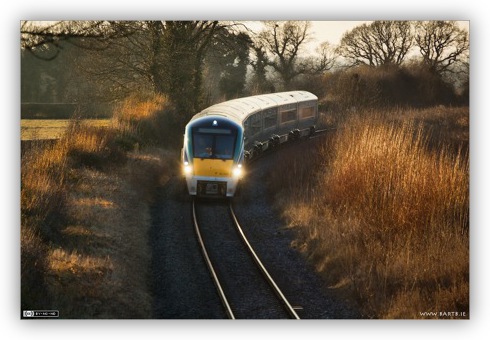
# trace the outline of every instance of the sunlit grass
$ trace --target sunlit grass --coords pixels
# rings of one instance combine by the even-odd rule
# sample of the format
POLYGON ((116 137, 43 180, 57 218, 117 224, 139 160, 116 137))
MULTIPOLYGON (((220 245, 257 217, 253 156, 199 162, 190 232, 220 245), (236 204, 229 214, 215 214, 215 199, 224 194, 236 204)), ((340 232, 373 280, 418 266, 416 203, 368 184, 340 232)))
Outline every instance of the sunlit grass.
MULTIPOLYGON (((72 121, 67 119, 60 120, 52 119, 23 119, 20 121, 21 127, 21 140, 33 140, 56 139, 61 138, 66 131, 72 121)), ((84 121, 86 125, 97 127, 105 127, 109 126, 111 119, 85 119, 84 121)))
MULTIPOLYGON (((281 191, 279 202, 289 223, 299 234, 294 246, 306 254, 331 287, 347 287, 353 293, 366 316, 377 318, 418 318, 423 311, 455 311, 469 313, 469 172, 468 149, 454 147, 454 140, 450 142, 442 139, 436 144, 429 133, 433 130, 409 120, 394 120, 385 118, 357 118, 348 120, 330 140, 318 146, 311 152, 288 157, 284 167, 290 170, 273 178, 275 188, 288 188, 281 191)), ((452 126, 445 115, 440 115, 439 125, 452 126)), ((461 116, 454 120, 465 121, 464 112, 460 112, 461 116)), ((460 145, 467 145, 467 140, 462 140, 460 145)), ((438 133, 438 137, 450 135, 438 133)), ((417 112, 408 112, 415 117, 417 112)))
MULTIPOLYGON (((117 128, 118 124, 93 124, 85 120, 73 120, 57 126, 64 131, 60 138, 49 143, 36 141, 23 145, 21 169, 21 304, 22 309, 59 309, 61 318, 151 318, 151 297, 147 280, 150 257, 148 242, 148 229, 150 225, 149 207, 155 188, 170 175, 174 164, 171 160, 178 157, 158 148, 141 150, 133 147, 133 140, 126 141, 127 130, 117 128)), ((151 118, 151 109, 157 110, 161 100, 157 99, 152 104, 136 104, 131 111, 148 110, 136 117, 151 118)), ((133 138, 140 138, 137 130, 133 138)), ((137 126, 138 120, 130 122, 137 126)))

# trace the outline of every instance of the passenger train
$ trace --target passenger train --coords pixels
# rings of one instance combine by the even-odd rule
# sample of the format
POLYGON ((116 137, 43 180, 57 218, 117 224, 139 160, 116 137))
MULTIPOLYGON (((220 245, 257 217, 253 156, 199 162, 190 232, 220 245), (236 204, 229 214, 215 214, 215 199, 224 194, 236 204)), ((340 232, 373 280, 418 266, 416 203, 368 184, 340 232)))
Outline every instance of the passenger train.
POLYGON ((290 91, 239 98, 216 104, 207 108, 193 116, 185 128, 184 141, 181 155, 184 175, 188 192, 191 196, 214 197, 232 197, 236 194, 239 183, 244 175, 244 168, 246 160, 255 156, 268 149, 292 139, 296 139, 314 133, 318 118, 318 98, 314 94, 304 91, 290 91))

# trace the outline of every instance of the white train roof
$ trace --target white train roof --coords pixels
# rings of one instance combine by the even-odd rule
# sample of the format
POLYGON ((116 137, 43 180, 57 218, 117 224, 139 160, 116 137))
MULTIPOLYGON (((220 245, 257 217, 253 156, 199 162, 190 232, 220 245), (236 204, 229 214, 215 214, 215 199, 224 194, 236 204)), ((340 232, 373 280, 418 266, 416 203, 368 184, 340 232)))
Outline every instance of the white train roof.
POLYGON ((319 99, 313 94, 306 91, 288 91, 290 92, 285 92, 266 94, 240 98, 227 101, 213 105, 203 110, 194 116, 191 120, 212 115, 225 116, 235 120, 241 123, 250 115, 268 108, 301 102, 315 100, 319 99))

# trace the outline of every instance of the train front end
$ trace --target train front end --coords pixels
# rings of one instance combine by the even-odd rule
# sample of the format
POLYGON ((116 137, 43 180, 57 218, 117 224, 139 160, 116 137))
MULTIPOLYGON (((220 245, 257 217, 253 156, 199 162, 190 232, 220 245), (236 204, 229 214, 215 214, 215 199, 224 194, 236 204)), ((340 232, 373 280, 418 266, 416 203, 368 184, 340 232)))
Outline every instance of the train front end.
POLYGON ((234 121, 220 116, 206 116, 192 120, 186 127, 182 155, 183 171, 189 194, 193 196, 208 197, 233 197, 237 190, 239 182, 243 175, 244 148, 243 139, 243 127, 234 121))

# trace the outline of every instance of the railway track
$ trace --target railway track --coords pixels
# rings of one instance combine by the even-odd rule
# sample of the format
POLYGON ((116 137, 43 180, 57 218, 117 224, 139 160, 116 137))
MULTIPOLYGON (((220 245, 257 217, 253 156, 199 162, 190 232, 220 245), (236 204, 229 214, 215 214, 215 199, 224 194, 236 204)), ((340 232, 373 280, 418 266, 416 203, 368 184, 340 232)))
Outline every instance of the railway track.
POLYGON ((193 199, 192 204, 192 214, 194 227, 201 249, 204 258, 228 318, 233 319, 300 319, 295 309, 288 301, 263 264, 247 239, 241 227, 235 214, 231 203, 227 204, 213 202, 208 204, 204 203, 197 204, 193 199))

